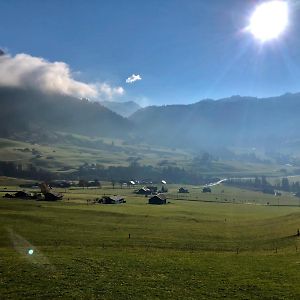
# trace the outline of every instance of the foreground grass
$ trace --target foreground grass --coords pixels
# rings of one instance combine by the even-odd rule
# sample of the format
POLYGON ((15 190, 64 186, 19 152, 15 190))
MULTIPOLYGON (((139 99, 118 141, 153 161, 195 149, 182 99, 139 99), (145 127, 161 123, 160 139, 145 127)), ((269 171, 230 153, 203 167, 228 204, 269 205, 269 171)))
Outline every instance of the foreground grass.
MULTIPOLYGON (((82 299, 218 299, 222 298, 235 299, 300 299, 299 273, 300 257, 298 250, 299 238, 294 235, 300 224, 300 209, 296 207, 284 207, 253 205, 226 203, 210 203, 198 201, 188 201, 172 200, 171 204, 160 207, 147 205, 145 197, 132 197, 130 190, 125 190, 128 194, 127 203, 123 205, 87 205, 84 200, 100 192, 89 190, 68 190, 69 201, 54 203, 0 199, 0 299, 55 299, 59 298, 82 299), (29 248, 34 250, 34 255, 28 255, 29 248)), ((239 196, 237 190, 230 190, 234 195, 239 196)), ((247 194, 250 198, 255 196, 247 194)))

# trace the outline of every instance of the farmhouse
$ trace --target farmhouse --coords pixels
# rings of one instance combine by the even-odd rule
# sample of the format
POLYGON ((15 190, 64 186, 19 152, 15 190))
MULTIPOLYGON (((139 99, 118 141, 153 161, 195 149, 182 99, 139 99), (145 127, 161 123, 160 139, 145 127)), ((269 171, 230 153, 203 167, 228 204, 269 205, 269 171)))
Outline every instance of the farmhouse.
POLYGON ((47 201, 54 201, 61 200, 63 197, 63 195, 59 193, 49 192, 45 193, 44 194, 44 200, 47 201))
POLYGON ((162 194, 157 194, 159 195, 156 195, 150 198, 148 202, 149 204, 153 204, 158 205, 166 204, 166 195, 162 194))
POLYGON ((5 198, 14 198, 14 195, 7 193, 2 197, 5 198))
POLYGON ((140 189, 135 191, 136 194, 143 195, 150 195, 152 193, 150 189, 146 187, 144 187, 140 189))
POLYGON ((126 203, 125 198, 122 196, 118 196, 114 195, 116 196, 104 196, 100 199, 98 203, 107 204, 117 204, 126 203))
POLYGON ((158 189, 156 186, 147 186, 147 190, 148 188, 151 192, 151 193, 155 194, 153 193, 157 193, 158 189))
POLYGON ((61 200, 63 197, 63 195, 59 193, 52 192, 49 186, 45 183, 42 183, 40 184, 41 192, 44 196, 44 199, 41 200, 50 201, 54 201, 61 200))
POLYGON ((204 193, 211 193, 211 188, 208 187, 204 187, 202 191, 204 193))
POLYGON ((183 187, 181 187, 180 189, 179 187, 178 193, 189 193, 188 189, 187 189, 183 187))
POLYGON ((11 198, 28 199, 37 199, 37 198, 36 194, 29 193, 24 191, 18 191, 14 194, 11 194, 7 193, 2 197, 7 198, 11 198))
POLYGON ((32 195, 31 194, 24 191, 19 191, 17 192, 16 192, 14 196, 15 198, 26 199, 32 199, 32 195))

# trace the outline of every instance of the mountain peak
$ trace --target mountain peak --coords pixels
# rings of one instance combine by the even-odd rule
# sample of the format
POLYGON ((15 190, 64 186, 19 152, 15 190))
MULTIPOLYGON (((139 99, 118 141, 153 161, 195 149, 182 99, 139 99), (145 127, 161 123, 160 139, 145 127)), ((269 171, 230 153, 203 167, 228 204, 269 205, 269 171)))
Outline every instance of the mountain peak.
POLYGON ((128 117, 130 116, 141 108, 142 107, 135 102, 133 101, 121 102, 105 101, 101 101, 100 104, 114 112, 124 117, 128 117))

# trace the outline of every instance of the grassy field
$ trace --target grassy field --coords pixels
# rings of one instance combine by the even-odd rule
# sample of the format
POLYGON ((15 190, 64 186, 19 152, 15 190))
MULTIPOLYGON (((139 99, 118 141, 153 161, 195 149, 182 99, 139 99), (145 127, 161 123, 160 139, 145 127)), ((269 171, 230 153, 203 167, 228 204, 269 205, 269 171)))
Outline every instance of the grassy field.
POLYGON ((108 166, 128 166, 130 158, 138 158, 140 163, 144 165, 150 164, 155 165, 162 160, 166 160, 179 165, 185 165, 191 158, 190 154, 179 150, 175 151, 171 149, 155 147, 151 147, 146 145, 124 145, 121 140, 100 138, 96 139, 74 135, 73 139, 68 142, 36 144, 0 138, 0 155, 2 161, 11 161, 25 164, 30 163, 54 171, 59 171, 63 169, 72 170, 84 163, 95 164, 100 164, 105 167, 108 166), (75 145, 70 142, 76 143, 75 145))
POLYGON ((270 164, 256 163, 251 163, 239 161, 214 161, 208 165, 202 164, 195 166, 193 159, 196 154, 182 150, 139 144, 124 144, 121 140, 102 138, 93 138, 75 135, 70 136, 68 134, 65 141, 61 141, 54 143, 43 143, 39 144, 0 138, 0 153, 1 161, 10 161, 24 165, 31 164, 44 169, 54 172, 71 172, 85 163, 92 164, 98 164, 104 167, 113 166, 128 166, 132 160, 137 159, 141 165, 150 165, 155 167, 167 166, 183 167, 188 170, 195 168, 205 176, 216 176, 227 177, 263 175, 270 176, 278 176, 283 175, 282 170, 284 167, 291 175, 297 168, 279 165, 274 162, 270 164))
MULTIPOLYGON (((190 194, 184 198, 176 193, 178 186, 169 186, 169 204, 164 206, 149 206, 145 197, 134 195, 132 189, 114 189, 108 184, 101 189, 66 189, 63 201, 54 203, 0 198, 0 299, 7 299, 209 299, 300 299, 300 272, 300 239, 295 235, 300 225, 300 209, 297 198, 284 194, 278 203, 277 197, 222 186, 214 187, 212 195, 203 194, 198 187, 189 186, 190 194), (121 194, 126 196, 127 203, 119 205, 87 205, 87 200, 105 194, 121 194), (35 250, 31 256, 28 252, 29 248, 35 250)), ((7 181, 2 181, 2 189, 7 181)), ((13 186, 6 186, 7 189, 13 189, 13 186)))

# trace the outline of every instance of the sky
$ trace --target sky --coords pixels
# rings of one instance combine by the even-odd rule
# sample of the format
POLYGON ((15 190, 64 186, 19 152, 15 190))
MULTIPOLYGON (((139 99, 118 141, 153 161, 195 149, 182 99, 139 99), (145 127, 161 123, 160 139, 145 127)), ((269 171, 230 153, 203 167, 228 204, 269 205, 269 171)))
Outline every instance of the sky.
MULTIPOLYGON (((112 101, 122 101, 133 100, 142 105, 185 104, 192 103, 208 98, 219 99, 234 95, 264 97, 280 95, 289 92, 300 92, 300 2, 296 0, 289 1, 290 13, 289 27, 281 37, 263 44, 244 30, 249 24, 250 17, 255 8, 261 1, 249 0, 153 0, 149 1, 133 0, 84 0, 51 0, 40 1, 0 0, 0 47, 9 55, 15 65, 23 58, 24 66, 31 59, 43 69, 49 67, 53 72, 50 77, 42 72, 43 84, 48 87, 45 81, 54 77, 57 69, 67 77, 67 90, 82 96, 81 87, 89 91, 88 95, 92 97, 108 98, 112 101), (63 62, 55 66, 53 62, 63 62), (88 84, 80 86, 81 82, 88 84)), ((15 71, 17 78, 21 81, 19 72, 15 71)), ((38 76, 33 84, 41 82, 38 76)), ((22 82, 28 83, 22 76, 22 82)))

